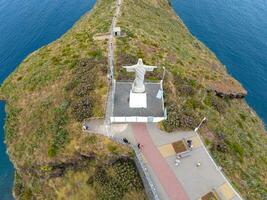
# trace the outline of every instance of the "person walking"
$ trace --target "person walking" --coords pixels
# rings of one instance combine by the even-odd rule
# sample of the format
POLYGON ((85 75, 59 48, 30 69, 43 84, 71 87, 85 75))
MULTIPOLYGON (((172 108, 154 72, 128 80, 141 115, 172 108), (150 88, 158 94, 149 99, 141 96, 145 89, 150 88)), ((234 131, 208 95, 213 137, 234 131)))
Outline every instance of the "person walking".
POLYGON ((137 145, 138 149, 144 148, 143 147, 143 145, 139 143, 137 145))

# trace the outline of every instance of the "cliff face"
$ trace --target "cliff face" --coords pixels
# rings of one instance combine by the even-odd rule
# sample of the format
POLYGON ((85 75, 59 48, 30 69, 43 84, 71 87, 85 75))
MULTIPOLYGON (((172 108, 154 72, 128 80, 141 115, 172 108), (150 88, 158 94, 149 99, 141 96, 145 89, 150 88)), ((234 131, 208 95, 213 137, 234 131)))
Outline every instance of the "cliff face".
MULTIPOLYGON (((93 199, 107 197, 113 195, 121 199, 129 199, 129 195, 138 199, 145 198, 141 186, 131 193, 126 189, 121 192, 120 188, 127 188, 116 181, 120 173, 109 173, 123 166, 128 166, 131 181, 139 178, 130 160, 131 152, 128 148, 120 146, 105 138, 92 135, 84 135, 80 129, 82 119, 90 117, 103 117, 107 90, 106 69, 107 51, 107 41, 94 41, 92 36, 108 31, 115 6, 115 0, 99 0, 93 11, 87 14, 69 31, 59 39, 51 44, 40 49, 26 58, 17 69, 4 83, 0 89, 0 93, 7 101, 7 119, 5 128, 6 140, 11 158, 17 169, 15 192, 18 198, 25 199, 35 198, 44 199, 83 199, 89 196, 93 199), (103 195, 100 191, 106 191, 103 195)), ((126 35, 116 40, 116 75, 118 79, 127 79, 132 76, 120 68, 122 64, 134 64, 139 56, 148 64, 166 67, 166 76, 164 82, 165 98, 168 111, 168 119, 161 124, 162 128, 168 131, 179 129, 192 129, 204 116, 208 118, 208 122, 200 131, 217 162, 222 166, 226 174, 246 199, 265 199, 267 191, 266 173, 267 159, 267 140, 262 122, 240 97, 246 96, 246 91, 237 81, 227 74, 225 67, 219 62, 215 55, 200 42, 190 34, 182 22, 175 14, 166 0, 123 0, 122 9, 122 14, 119 18, 118 24, 126 35)), ((159 69, 153 74, 147 74, 148 79, 160 78, 163 70, 159 69)))

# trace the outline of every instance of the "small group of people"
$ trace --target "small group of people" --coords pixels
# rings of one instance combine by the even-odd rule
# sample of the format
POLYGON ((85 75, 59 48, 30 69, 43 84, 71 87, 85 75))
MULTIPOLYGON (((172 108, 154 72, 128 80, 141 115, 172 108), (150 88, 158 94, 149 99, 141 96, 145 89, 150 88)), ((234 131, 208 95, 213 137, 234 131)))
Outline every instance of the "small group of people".
MULTIPOLYGON (((126 144, 131 144, 128 140, 127 138, 123 138, 122 141, 126 144)), ((139 143, 137 143, 137 145, 138 149, 144 148, 143 147, 143 145, 139 143)))
POLYGON ((143 145, 139 143, 137 145, 138 149, 144 148, 143 147, 143 145))
POLYGON ((130 144, 130 143, 127 138, 124 138, 122 139, 124 143, 129 144, 130 144))
POLYGON ((111 84, 112 81, 112 77, 113 79, 112 75, 108 75, 108 79, 111 84))
MULTIPOLYGON (((175 161, 175 165, 178 166, 181 164, 181 160, 182 156, 181 154, 177 154, 176 157, 175 161)), ((186 140, 186 143, 189 150, 192 150, 193 148, 193 141, 191 140, 186 140)), ((202 164, 200 162, 197 162, 196 167, 198 167, 202 164)))
POLYGON ((175 164, 177 166, 179 166, 181 162, 181 157, 182 159, 181 155, 177 155, 176 157, 175 164))
POLYGON ((192 140, 187 140, 187 145, 190 150, 192 150, 193 147, 192 140))
POLYGON ((84 126, 83 124, 83 129, 84 131, 89 130, 89 126, 85 124, 84 126))
MULTIPOLYGON (((178 166, 181 164, 181 160, 182 156, 181 155, 177 155, 175 161, 175 165, 178 166)), ((201 162, 199 160, 196 164, 196 167, 200 167, 201 166, 201 162)))

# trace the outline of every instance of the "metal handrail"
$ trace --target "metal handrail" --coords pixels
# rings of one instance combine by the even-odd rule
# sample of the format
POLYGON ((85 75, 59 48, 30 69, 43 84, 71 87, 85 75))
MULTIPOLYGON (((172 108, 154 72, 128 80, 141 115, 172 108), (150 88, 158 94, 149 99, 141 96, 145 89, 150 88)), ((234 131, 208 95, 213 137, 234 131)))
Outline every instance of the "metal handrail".
MULTIPOLYGON (((136 145, 130 144, 128 145, 134 150, 135 154, 135 162, 140 175, 142 179, 149 199, 154 200, 160 200, 160 199, 155 186, 147 168, 144 162, 143 161, 141 153, 139 149, 136 145)), ((126 145, 124 144, 126 143, 121 140, 123 139, 120 139, 114 136, 113 136, 109 138, 118 143, 126 145)))

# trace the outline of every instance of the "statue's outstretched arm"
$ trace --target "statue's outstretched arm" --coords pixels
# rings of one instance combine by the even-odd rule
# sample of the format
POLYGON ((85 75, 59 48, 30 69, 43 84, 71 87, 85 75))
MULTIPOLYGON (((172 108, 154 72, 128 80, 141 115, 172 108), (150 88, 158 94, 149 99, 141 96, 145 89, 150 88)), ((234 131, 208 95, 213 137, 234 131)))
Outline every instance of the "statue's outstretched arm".
POLYGON ((129 72, 135 72, 136 65, 132 65, 134 66, 123 66, 123 68, 124 68, 129 72))
POLYGON ((156 66, 144 65, 144 66, 146 70, 147 71, 151 72, 152 71, 156 68, 158 68, 156 66))

